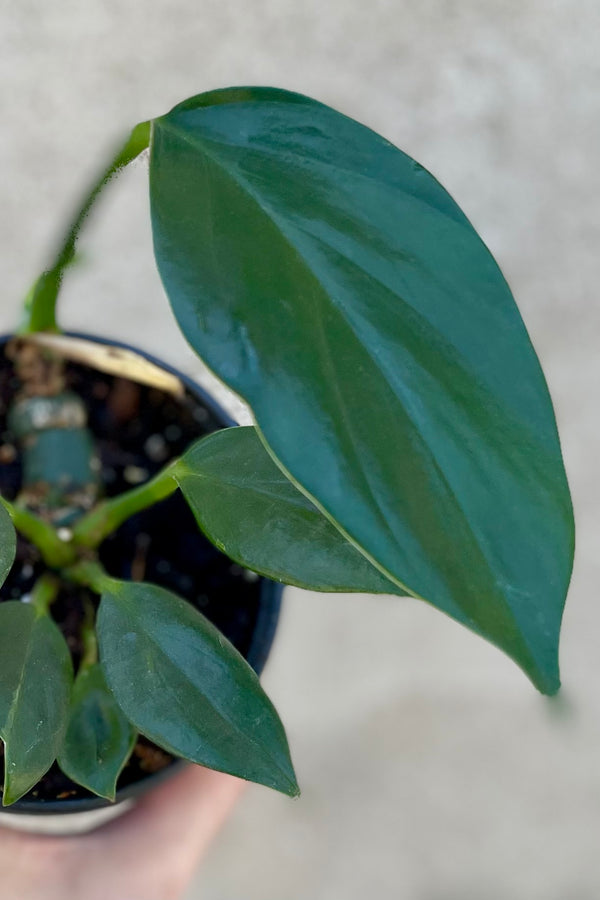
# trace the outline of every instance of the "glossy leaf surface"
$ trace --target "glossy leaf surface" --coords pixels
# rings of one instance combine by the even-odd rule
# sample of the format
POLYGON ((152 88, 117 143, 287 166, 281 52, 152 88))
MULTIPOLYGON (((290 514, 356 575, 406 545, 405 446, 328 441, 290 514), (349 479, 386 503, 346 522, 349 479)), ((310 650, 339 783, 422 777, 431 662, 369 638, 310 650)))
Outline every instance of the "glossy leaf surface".
POLYGON ((67 723, 72 677, 71 657, 64 638, 55 624, 46 614, 38 615, 31 605, 14 601, 0 603, 0 658, 2 665, 2 676, 0 680, 0 734, 5 744, 5 782, 2 805, 8 805, 16 801, 35 785, 53 763, 62 744, 67 723))
POLYGON ((322 591, 359 591, 375 593, 395 593, 399 590, 364 558, 312 503, 290 481, 273 461, 253 427, 237 427, 222 430, 198 441, 187 451, 178 467, 176 478, 201 528, 216 546, 237 562, 263 575, 305 588, 322 591))
POLYGON ((101 666, 96 663, 81 670, 75 679, 69 713, 69 722, 63 746, 58 756, 58 762, 64 773, 74 781, 100 796, 111 800, 115 799, 117 780, 135 745, 137 733, 124 714, 106 684, 101 666))
POLYGON ((173 309, 186 338, 218 376, 250 403, 263 438, 281 467, 388 577, 505 649, 544 693, 558 690, 558 634, 574 551, 572 512, 551 403, 541 369, 509 289, 491 255, 453 199, 427 171, 377 134, 314 100, 271 88, 238 88, 204 94, 183 103, 152 125, 150 184, 155 255, 173 309))
POLYGON ((9 514, 0 502, 0 586, 3 584, 11 568, 14 561, 16 549, 16 534, 9 514))
POLYGON ((149 584, 113 582, 111 589, 103 592, 97 625, 101 662, 107 682, 124 713, 140 732, 168 751, 197 763, 269 786, 292 796, 298 791, 283 726, 251 667, 214 626, 188 603, 164 589, 149 584))

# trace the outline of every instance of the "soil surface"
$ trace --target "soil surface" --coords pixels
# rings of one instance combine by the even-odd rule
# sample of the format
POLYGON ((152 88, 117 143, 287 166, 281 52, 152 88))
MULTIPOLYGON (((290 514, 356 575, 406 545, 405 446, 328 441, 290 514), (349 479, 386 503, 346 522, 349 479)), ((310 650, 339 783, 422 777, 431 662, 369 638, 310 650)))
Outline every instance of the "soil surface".
MULTIPOLYGON (((179 492, 128 520, 100 547, 100 558, 108 573, 117 577, 152 582, 183 596, 220 628, 242 654, 247 655, 258 614, 262 579, 231 562, 198 531, 195 520, 179 492)), ((224 426, 200 398, 187 389, 181 398, 79 365, 66 364, 66 386, 83 398, 88 411, 89 425, 101 463, 102 492, 105 497, 114 496, 148 479, 170 460, 180 455, 192 441, 224 426)), ((13 436, 7 431, 7 416, 19 386, 4 347, 0 347, 0 493, 12 501, 21 487, 22 460, 13 436)), ((77 668, 81 653, 80 627, 85 596, 97 605, 98 597, 84 588, 65 584, 50 611, 65 636, 77 668)), ((17 598, 29 593, 44 568, 37 549, 19 536, 16 562, 0 592, 0 602, 17 598)), ((172 764, 174 758, 141 736, 119 780, 120 789, 172 764)), ((92 796, 87 790, 73 783, 55 764, 24 800, 44 801, 92 796)), ((0 772, 3 768, 3 747, 0 741, 0 772)))

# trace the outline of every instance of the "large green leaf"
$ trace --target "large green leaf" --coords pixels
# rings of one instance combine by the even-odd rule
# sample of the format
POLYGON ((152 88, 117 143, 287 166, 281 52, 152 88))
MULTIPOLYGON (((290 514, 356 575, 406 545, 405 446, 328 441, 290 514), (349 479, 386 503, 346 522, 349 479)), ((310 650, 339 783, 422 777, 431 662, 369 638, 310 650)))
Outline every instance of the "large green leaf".
POLYGON ((541 369, 510 292, 494 260, 454 201, 427 171, 377 134, 314 100, 273 88, 236 88, 204 94, 183 103, 152 124, 150 184, 155 257, 174 312, 187 339, 218 376, 250 403, 265 441, 281 467, 381 571, 415 596, 424 598, 506 650, 541 690, 552 694, 559 686, 557 651, 561 616, 572 564, 573 519, 552 407, 541 369))
POLYGON ((0 734, 5 744, 5 769, 3 805, 9 805, 17 800, 33 787, 51 766, 62 744, 67 723, 72 676, 71 656, 65 641, 57 626, 46 614, 40 614, 30 605, 15 601, 0 603, 0 658, 2 669, 0 680, 0 734))
POLYGON ((14 561, 16 550, 16 534, 9 513, 0 502, 0 586, 3 584, 11 568, 14 561))
POLYGON ((58 756, 58 762, 62 770, 74 781, 100 796, 111 800, 115 799, 117 780, 135 745, 137 733, 124 714, 106 684, 101 666, 97 663, 80 670, 74 683, 69 714, 69 722, 63 746, 58 756))
POLYGON ((359 591, 375 593, 397 593, 399 589, 368 562, 331 523, 289 480, 274 462, 252 427, 237 427, 222 430, 198 441, 187 451, 178 465, 175 477, 201 528, 216 546, 240 564, 269 577, 306 588, 323 591, 359 591))
POLYGON ((152 585, 111 581, 111 587, 103 592, 97 624, 101 662, 108 685, 125 714, 140 732, 168 751, 197 763, 272 787, 294 797, 298 791, 283 726, 251 667, 214 626, 188 603, 163 589, 152 585))

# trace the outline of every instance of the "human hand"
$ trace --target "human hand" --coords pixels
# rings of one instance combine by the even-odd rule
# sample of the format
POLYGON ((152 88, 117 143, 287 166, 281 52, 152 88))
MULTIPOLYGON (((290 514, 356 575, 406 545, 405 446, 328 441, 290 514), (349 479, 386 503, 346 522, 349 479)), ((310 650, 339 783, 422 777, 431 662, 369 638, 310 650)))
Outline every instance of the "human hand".
POLYGON ((108 824, 86 834, 64 837, 35 835, 0 827, 0 894, 4 900, 151 900, 179 900, 189 883, 199 860, 233 807, 244 785, 240 779, 191 764, 181 773, 166 781, 140 799, 133 808, 108 824))

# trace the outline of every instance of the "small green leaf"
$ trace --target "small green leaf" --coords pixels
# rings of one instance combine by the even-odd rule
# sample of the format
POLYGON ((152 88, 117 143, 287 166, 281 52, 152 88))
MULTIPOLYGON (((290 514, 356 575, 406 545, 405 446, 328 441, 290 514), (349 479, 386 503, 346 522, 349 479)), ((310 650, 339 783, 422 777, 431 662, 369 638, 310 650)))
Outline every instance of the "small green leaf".
POLYGON ((216 432, 196 442, 185 454, 177 467, 175 477, 201 528, 213 543, 235 561, 263 575, 305 588, 321 591, 358 591, 376 593, 399 593, 399 589, 368 562, 312 503, 295 487, 272 460, 253 427, 235 427, 216 432))
POLYGON ((16 533, 10 515, 0 502, 0 586, 3 584, 14 562, 16 550, 16 533))
POLYGON ((58 762, 64 773, 74 781, 100 796, 110 800, 115 800, 117 780, 135 745, 137 733, 124 714, 106 684, 101 666, 94 664, 79 671, 74 684, 69 715, 69 722, 64 744, 58 756, 58 762))
POLYGON ((187 339, 211 370, 251 405, 260 435, 281 468, 375 566, 407 593, 427 600, 508 652, 542 692, 553 693, 559 688, 558 645, 561 618, 573 560, 574 524, 553 410, 541 368, 510 291, 494 259, 456 203, 429 172, 378 134, 315 100, 280 89, 243 87, 210 92, 185 101, 153 123, 150 164, 150 197, 155 256, 172 308, 187 339))
POLYGON ((5 770, 3 806, 11 805, 32 788, 51 766, 62 744, 67 723, 69 700, 73 675, 71 657, 64 638, 55 623, 45 614, 39 615, 31 605, 13 601, 0 603, 0 659, 2 663, 2 677, 0 681, 0 734, 5 744, 5 770))
POLYGON ((283 726, 251 667, 215 627, 188 603, 164 589, 147 584, 111 581, 102 594, 97 624, 101 663, 108 684, 124 713, 140 732, 168 751, 197 763, 272 787, 291 796, 297 795, 298 790, 283 726))

